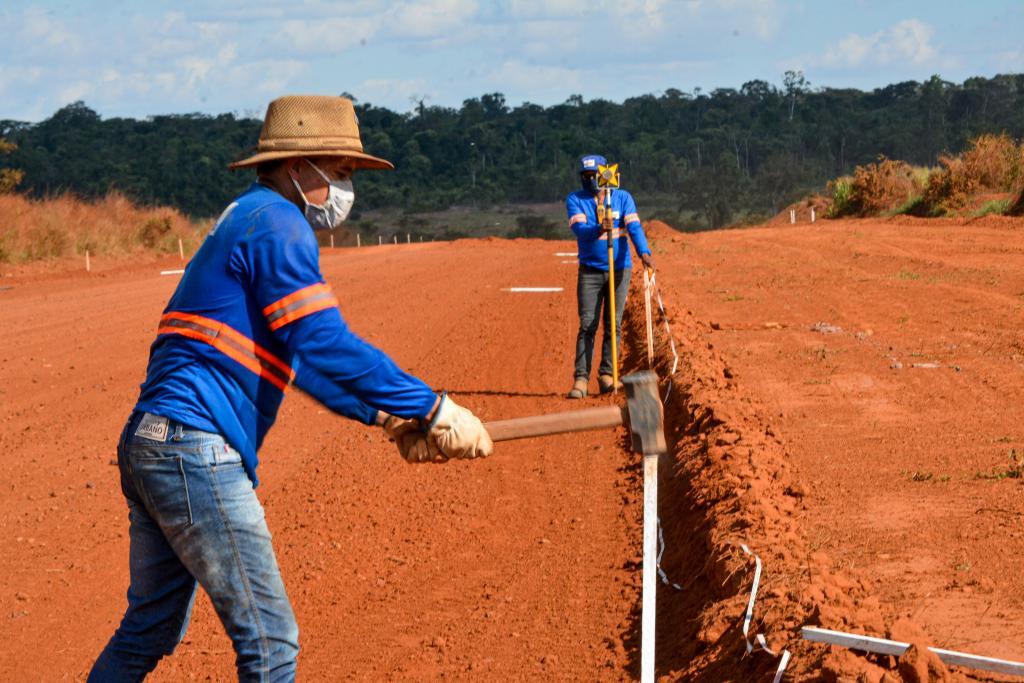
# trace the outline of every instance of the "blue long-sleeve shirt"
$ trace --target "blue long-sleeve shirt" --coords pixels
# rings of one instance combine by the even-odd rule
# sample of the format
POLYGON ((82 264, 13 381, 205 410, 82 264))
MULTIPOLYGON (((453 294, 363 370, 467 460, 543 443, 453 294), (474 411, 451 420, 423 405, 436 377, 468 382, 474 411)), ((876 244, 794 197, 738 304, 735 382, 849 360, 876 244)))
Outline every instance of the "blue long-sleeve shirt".
POLYGON ((172 418, 198 429, 218 433, 240 453, 249 476, 256 485, 257 451, 275 419, 285 390, 292 382, 335 412, 371 425, 380 410, 406 418, 425 418, 438 397, 424 382, 400 369, 389 357, 354 334, 342 318, 337 301, 320 272, 318 247, 314 232, 299 209, 275 191, 255 183, 225 210, 190 263, 163 313, 136 409, 172 418))
MULTIPOLYGON (((580 190, 567 195, 566 206, 570 227, 577 239, 579 262, 587 267, 608 271, 608 235, 602 228, 597 218, 597 205, 598 197, 584 190, 580 190)), ((612 235, 615 270, 631 268, 631 257, 626 239, 628 235, 639 255, 651 254, 637 211, 634 199, 625 189, 615 189, 612 195, 612 213, 615 229, 612 235)))

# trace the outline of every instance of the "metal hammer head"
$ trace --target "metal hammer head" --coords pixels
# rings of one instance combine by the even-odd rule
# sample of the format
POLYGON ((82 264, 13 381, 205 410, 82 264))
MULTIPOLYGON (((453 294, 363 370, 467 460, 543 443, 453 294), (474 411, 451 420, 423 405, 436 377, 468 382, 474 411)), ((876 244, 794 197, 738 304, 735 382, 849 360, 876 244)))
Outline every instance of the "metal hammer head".
POLYGON ((629 425, 633 449, 644 454, 661 454, 667 452, 667 447, 663 429, 663 406, 658 394, 658 382, 656 374, 650 371, 642 371, 623 377, 627 398, 627 408, 629 416, 629 425))

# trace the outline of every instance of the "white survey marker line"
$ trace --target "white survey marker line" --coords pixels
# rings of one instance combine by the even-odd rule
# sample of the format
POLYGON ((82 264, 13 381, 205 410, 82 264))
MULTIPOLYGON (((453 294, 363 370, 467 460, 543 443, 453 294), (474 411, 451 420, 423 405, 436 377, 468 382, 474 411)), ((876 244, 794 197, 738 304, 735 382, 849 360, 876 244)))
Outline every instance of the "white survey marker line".
POLYGON ((515 293, 539 293, 562 292, 564 288, 560 287, 511 287, 509 288, 504 288, 501 290, 515 293))
POLYGON ((576 260, 563 260, 559 263, 566 264, 577 264, 580 263, 576 260))
POLYGON ((570 256, 574 257, 578 256, 578 252, 555 252, 554 255, 557 256, 564 257, 568 257, 570 256))
MULTIPOLYGON (((909 643, 884 639, 865 635, 852 634, 813 627, 803 627, 802 635, 805 640, 842 646, 851 649, 899 657, 910 647, 909 643)), ((1024 663, 929 647, 930 651, 936 654, 945 664, 965 667, 987 671, 1024 676, 1024 663)))
POLYGON ((172 270, 168 270, 160 271, 160 275, 167 275, 182 274, 185 272, 184 269, 176 269, 172 270))
POLYGON ((643 564, 642 587, 641 646, 641 683, 655 683, 655 656, 656 600, 658 577, 658 516, 657 512, 658 500, 658 454, 644 454, 643 459, 644 472, 643 481, 643 564))

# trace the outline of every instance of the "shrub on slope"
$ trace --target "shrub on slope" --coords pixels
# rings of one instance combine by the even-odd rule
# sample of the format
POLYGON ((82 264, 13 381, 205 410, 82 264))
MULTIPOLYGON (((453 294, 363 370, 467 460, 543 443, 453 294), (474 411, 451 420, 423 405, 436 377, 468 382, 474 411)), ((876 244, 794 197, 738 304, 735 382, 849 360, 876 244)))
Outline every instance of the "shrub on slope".
POLYGON ((203 235, 202 227, 194 224, 176 210, 163 208, 146 208, 137 206, 121 195, 113 193, 96 202, 85 202, 68 195, 42 200, 31 200, 16 194, 0 195, 0 262, 12 263, 70 256, 88 251, 93 255, 109 255, 126 254, 145 249, 166 252, 177 252, 179 237, 189 251, 193 251, 203 235))

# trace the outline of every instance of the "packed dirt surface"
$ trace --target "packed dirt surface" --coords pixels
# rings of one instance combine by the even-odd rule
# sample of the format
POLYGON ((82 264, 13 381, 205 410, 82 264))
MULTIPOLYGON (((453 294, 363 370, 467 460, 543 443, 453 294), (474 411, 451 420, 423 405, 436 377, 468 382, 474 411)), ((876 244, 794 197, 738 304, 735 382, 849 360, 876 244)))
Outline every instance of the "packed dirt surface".
MULTIPOLYGON (((405 464, 379 431, 334 416, 298 392, 290 393, 261 453, 261 496, 301 630, 300 675, 307 680, 460 678, 621 679, 635 671, 634 610, 639 603, 640 517, 635 464, 623 449, 625 429, 500 444, 490 460, 414 466, 405 464)), ((159 316, 178 279, 158 272, 178 267, 176 260, 135 266, 94 263, 97 271, 46 278, 37 269, 0 281, 0 343, 0 447, 5 455, 0 462, 0 680, 83 678, 123 613, 127 583, 127 509, 119 490, 114 444, 136 397, 159 316)), ((321 264, 351 326, 408 368, 488 420, 567 409, 575 338, 575 269, 552 254, 562 245, 497 240, 324 251, 321 264), (565 286, 561 294, 518 294, 501 290, 515 285, 565 286)), ((183 645, 159 666, 155 680, 232 679, 234 652, 204 596, 183 645)))
MULTIPOLYGON (((1024 292, 1024 220, 968 221, 843 221, 686 235, 649 223, 666 319, 655 309, 655 366, 662 380, 670 456, 662 459, 660 502, 666 577, 680 587, 658 586, 658 676, 683 681, 772 681, 784 648, 792 655, 784 680, 883 681, 1005 680, 943 666, 924 645, 1024 661, 1024 471, 1024 409, 1018 400, 1024 366, 1024 333, 1018 331, 1024 292), (890 637, 915 645, 900 661, 800 641, 804 624, 890 637), (755 569, 754 553, 764 562, 748 637, 741 631, 755 569), (676 373, 665 321, 680 357, 676 373)), ((346 422, 294 391, 261 453, 261 495, 301 630, 300 676, 306 679, 619 680, 638 677, 641 523, 639 467, 623 429, 501 444, 488 461, 407 466, 376 429, 346 422)), ((0 279, 0 449, 0 679, 9 680, 82 679, 123 612, 127 582, 127 517, 114 466, 114 443, 136 396, 159 315, 177 280, 158 271, 179 267, 175 260, 94 264, 94 273, 49 274, 39 266, 0 279)), ((561 398, 570 385, 576 326, 574 265, 556 252, 576 251, 570 242, 475 240, 323 251, 321 264, 351 326, 408 368, 489 420, 580 407, 561 398), (563 286, 562 293, 516 294, 503 289, 516 286, 563 286)), ((155 680, 231 679, 234 668, 230 644, 204 597, 183 645, 159 666, 155 680)), ((625 322, 624 370, 646 367, 644 305, 636 272, 625 322)))

